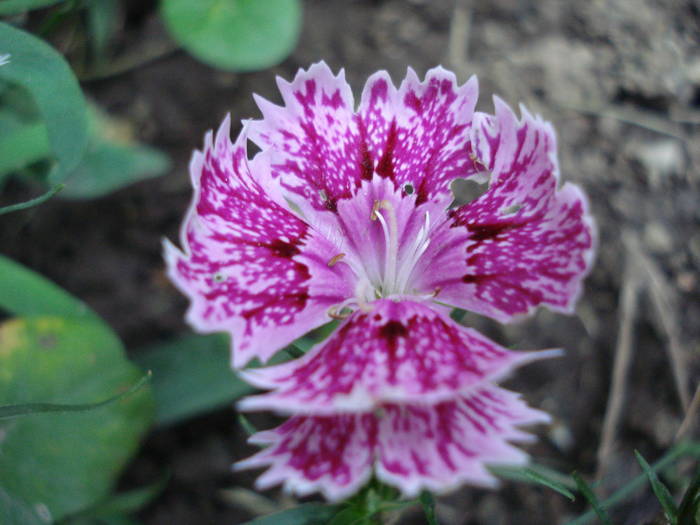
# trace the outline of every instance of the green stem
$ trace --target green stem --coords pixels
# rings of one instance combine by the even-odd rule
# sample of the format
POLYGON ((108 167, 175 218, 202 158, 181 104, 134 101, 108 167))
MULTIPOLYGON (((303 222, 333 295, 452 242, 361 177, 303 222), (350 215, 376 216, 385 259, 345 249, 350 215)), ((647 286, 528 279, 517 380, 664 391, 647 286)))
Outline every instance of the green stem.
POLYGON ((35 414, 40 414, 56 412, 79 412, 90 411, 116 402, 134 393, 144 386, 151 378, 151 372, 149 371, 135 384, 126 391, 100 402, 87 404, 61 404, 39 403, 31 403, 15 405, 0 406, 0 419, 6 419, 35 414))
POLYGON ((59 192, 64 188, 65 184, 58 184, 48 191, 40 196, 25 202, 15 204, 3 207, 0 207, 0 215, 22 210, 30 208, 40 204, 48 200, 59 192))

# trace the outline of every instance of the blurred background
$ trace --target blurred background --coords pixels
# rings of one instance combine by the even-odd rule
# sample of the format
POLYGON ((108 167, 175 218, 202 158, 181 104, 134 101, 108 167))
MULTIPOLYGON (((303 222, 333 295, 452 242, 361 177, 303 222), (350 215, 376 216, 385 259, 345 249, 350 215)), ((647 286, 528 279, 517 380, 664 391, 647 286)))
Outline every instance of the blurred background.
MULTIPOLYGON (((632 452, 638 448, 650 462, 659 458, 673 445, 696 392, 700 346, 700 172, 700 3, 695 0, 592 0, 580 3, 551 0, 303 0, 298 43, 281 63, 258 71, 228 71, 195 58, 173 38, 155 0, 116 1, 101 66, 84 67, 71 20, 66 18, 47 39, 69 59, 87 96, 116 121, 113 132, 163 152, 160 175, 97 198, 70 200, 59 196, 35 209, 4 217, 0 234, 2 253, 51 279, 88 304, 114 328, 131 353, 189 331, 183 320, 187 302, 166 279, 161 252, 162 237, 174 240, 192 194, 187 167, 192 150, 201 147, 204 134, 231 112, 235 136, 243 119, 260 117, 252 93, 280 103, 274 77, 292 78, 297 69, 323 59, 335 70, 343 67, 357 99, 368 75, 386 68, 398 85, 410 65, 420 74, 439 63, 455 72, 461 81, 478 74, 481 95, 478 109, 491 112, 494 93, 515 107, 521 102, 555 124, 562 179, 584 187, 599 230, 599 254, 574 317, 545 312, 508 327, 468 314, 464 320, 505 345, 525 349, 564 347, 565 357, 528 366, 507 384, 553 416, 554 424, 535 429, 541 439, 528 449, 537 462, 564 472, 575 470, 600 479, 599 494, 609 494, 641 472, 632 452)), ((144 524, 239 523, 291 503, 276 489, 259 496, 249 490, 257 473, 232 474, 230 464, 253 453, 229 403, 215 411, 153 430, 119 482, 124 489, 148 483, 170 471, 167 488, 138 515, 144 524)), ((439 500, 438 512, 443 524, 561 524, 584 510, 583 501, 573 502, 542 488, 508 481, 496 493, 465 487, 439 500)), ((640 491, 614 512, 618 524, 660 524, 658 503, 650 491, 640 491)), ((2 203, 24 200, 38 193, 35 185, 14 178, 4 185, 2 203)), ((24 27, 39 27, 51 14, 50 9, 31 13, 24 27)), ((420 513, 406 512, 399 523, 423 523, 420 513)), ((264 415, 254 421, 261 427, 273 425, 273 418, 264 415)), ((680 464, 674 472, 680 482, 690 466, 680 464)), ((681 433, 698 437, 690 420, 681 433)))

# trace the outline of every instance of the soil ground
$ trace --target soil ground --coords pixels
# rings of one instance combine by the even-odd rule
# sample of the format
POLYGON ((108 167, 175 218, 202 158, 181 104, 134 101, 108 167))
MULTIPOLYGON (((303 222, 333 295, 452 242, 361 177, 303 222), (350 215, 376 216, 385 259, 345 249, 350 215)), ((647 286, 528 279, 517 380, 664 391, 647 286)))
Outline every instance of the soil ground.
MULTIPOLYGON (((141 183, 102 199, 78 203, 55 200, 42 206, 40 219, 30 212, 8 218, 0 237, 4 252, 52 279, 87 302, 115 328, 131 350, 188 330, 182 318, 187 303, 164 277, 161 237, 174 238, 191 196, 186 165, 193 148, 201 146, 204 133, 231 111, 234 121, 258 116, 252 92, 279 102, 274 76, 292 77, 297 70, 323 58, 334 70, 343 67, 357 95, 371 72, 386 68, 398 83, 409 65, 421 74, 439 63, 456 71, 461 81, 476 73, 480 82, 480 109, 491 110, 493 93, 515 106, 520 102, 554 123, 558 136, 562 179, 584 187, 599 229, 599 254, 575 316, 568 317, 544 311, 518 324, 504 326, 470 315, 464 320, 505 344, 520 348, 565 348, 565 358, 531 365, 507 384, 553 415, 554 424, 535 429, 541 439, 528 449, 537 462, 568 472, 575 469, 585 474, 605 473, 599 492, 608 493, 639 473, 632 451, 637 448, 651 461, 669 449, 686 412, 678 391, 691 398, 698 381, 700 342, 700 228, 700 3, 692 0, 599 0, 584 2, 549 0, 397 0, 375 1, 305 0, 304 27, 297 50, 280 66, 257 73, 235 74, 213 70, 179 50, 106 79, 84 83, 85 89, 109 112, 130 122, 140 139, 166 151, 175 160, 172 172, 159 179, 141 183), (613 399, 621 405, 620 418, 603 439, 604 416, 613 399), (629 351, 631 370, 612 381, 615 354, 629 351), (622 326, 626 326, 632 343, 619 345, 622 326)), ((123 479, 125 487, 151 482, 168 468, 173 474, 167 490, 140 515, 145 524, 235 524, 251 518, 254 512, 290 502, 274 490, 263 503, 239 488, 252 486, 253 474, 231 474, 229 465, 251 453, 232 410, 226 409, 153 433, 123 479)), ((561 524, 582 511, 582 502, 573 503, 543 488, 508 482, 498 492, 464 488, 439 500, 440 523, 468 525, 561 524)), ((166 37, 154 1, 126 2, 125 30, 118 43, 117 52, 144 51, 166 37)), ((618 524, 662 524, 654 497, 646 491, 613 514, 618 524)), ((422 523, 421 515, 406 513, 399 523, 422 523)))

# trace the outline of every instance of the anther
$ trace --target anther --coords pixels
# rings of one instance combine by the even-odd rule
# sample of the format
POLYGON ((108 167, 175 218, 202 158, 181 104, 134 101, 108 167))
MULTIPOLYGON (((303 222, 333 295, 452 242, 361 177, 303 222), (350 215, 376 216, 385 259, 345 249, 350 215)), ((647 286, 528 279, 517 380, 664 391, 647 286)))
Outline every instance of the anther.
POLYGON ((332 267, 342 259, 344 258, 346 254, 344 253, 339 253, 330 259, 327 264, 328 267, 332 267))
POLYGON ((343 320, 349 316, 352 312, 347 310, 344 314, 342 310, 339 313, 336 306, 332 306, 334 307, 329 308, 327 312, 328 315, 332 318, 338 320, 343 320))

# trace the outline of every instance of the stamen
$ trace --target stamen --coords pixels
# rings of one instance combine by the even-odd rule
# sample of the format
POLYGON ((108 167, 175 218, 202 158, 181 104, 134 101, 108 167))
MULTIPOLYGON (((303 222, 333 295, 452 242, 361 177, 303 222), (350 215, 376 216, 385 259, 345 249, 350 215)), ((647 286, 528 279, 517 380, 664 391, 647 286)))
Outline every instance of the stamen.
POLYGON ((402 256, 401 267, 398 273, 398 281, 397 285, 399 290, 404 291, 406 287, 413 269, 418 260, 427 249, 430 244, 429 232, 430 228, 430 221, 429 212, 426 212, 424 223, 415 238, 411 246, 402 256))
POLYGON ((357 282, 355 290, 355 299, 360 310, 364 312, 370 312, 372 308, 371 304, 367 300, 366 294, 368 285, 371 285, 366 279, 362 279, 357 282))
POLYGON ((332 267, 342 259, 344 258, 346 254, 344 253, 339 253, 330 259, 327 264, 328 267, 332 267))
POLYGON ((396 273, 398 257, 398 224, 395 210, 391 202, 386 200, 381 200, 374 203, 371 217, 376 217, 380 222, 384 232, 386 244, 385 257, 385 267, 383 292, 385 295, 394 292, 396 287, 396 273), (387 220, 379 210, 381 209, 387 211, 387 220))
POLYGON ((338 308, 336 306, 332 306, 334 307, 329 308, 327 312, 328 316, 332 318, 338 320, 343 320, 347 318, 352 312, 353 311, 349 311, 345 313, 339 312, 338 308))

